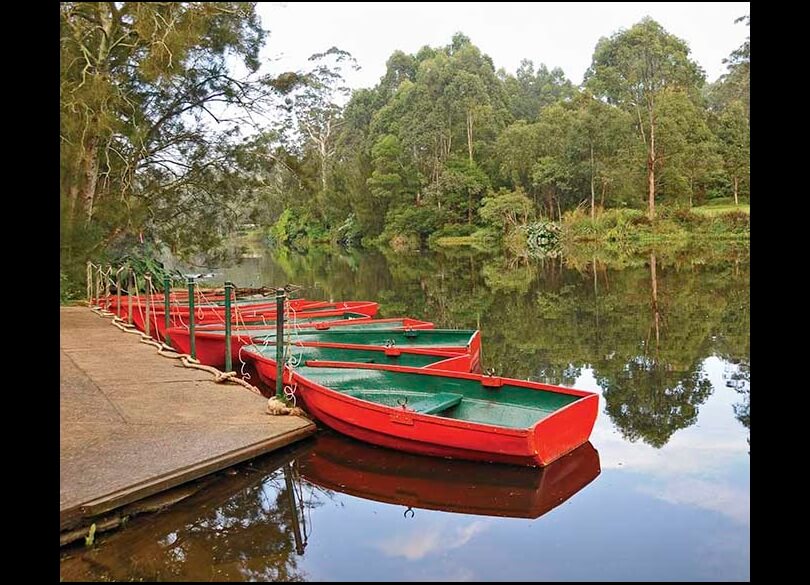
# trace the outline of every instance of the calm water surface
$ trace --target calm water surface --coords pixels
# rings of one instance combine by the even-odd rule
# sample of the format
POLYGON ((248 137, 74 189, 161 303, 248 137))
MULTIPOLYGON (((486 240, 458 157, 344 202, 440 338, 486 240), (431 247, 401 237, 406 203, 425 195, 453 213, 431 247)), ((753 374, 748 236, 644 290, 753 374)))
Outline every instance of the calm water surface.
POLYGON ((590 389, 601 394, 600 413, 589 444, 544 470, 422 458, 363 444, 323 430, 316 438, 213 478, 202 491, 160 514, 135 517, 124 529, 98 537, 95 549, 65 548, 60 574, 64 580, 744 580, 750 578, 750 434, 749 264, 747 247, 720 250, 656 251, 631 257, 592 254, 542 260, 510 259, 467 253, 448 255, 343 254, 325 253, 266 255, 216 273, 244 287, 293 283, 304 286, 302 297, 380 301, 380 316, 408 315, 433 321, 438 326, 482 329, 484 367, 505 375, 590 389))

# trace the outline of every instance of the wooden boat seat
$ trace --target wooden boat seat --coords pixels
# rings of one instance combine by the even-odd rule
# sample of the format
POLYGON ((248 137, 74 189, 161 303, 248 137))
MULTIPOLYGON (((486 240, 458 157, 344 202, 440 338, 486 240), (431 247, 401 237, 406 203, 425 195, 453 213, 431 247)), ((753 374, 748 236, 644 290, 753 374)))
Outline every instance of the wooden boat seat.
POLYGON ((448 409, 459 404, 463 398, 461 394, 449 393, 438 393, 428 397, 406 405, 411 409, 416 412, 424 414, 434 414, 448 409))

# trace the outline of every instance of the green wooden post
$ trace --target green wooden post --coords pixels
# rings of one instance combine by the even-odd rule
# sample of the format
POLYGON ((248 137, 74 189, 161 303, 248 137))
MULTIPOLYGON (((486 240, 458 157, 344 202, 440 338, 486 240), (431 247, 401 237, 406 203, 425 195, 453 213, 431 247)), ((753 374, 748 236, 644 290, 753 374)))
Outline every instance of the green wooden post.
POLYGON ((128 271, 127 289, 128 291, 128 322, 131 326, 133 322, 132 314, 133 310, 132 303, 132 291, 130 285, 133 280, 133 271, 131 266, 128 271))
POLYGON ((145 304, 145 319, 144 330, 147 336, 151 336, 151 288, 152 290, 151 281, 151 275, 152 274, 148 273, 144 275, 146 293, 145 304))
POLYGON ((121 283, 120 274, 123 269, 123 267, 116 271, 116 306, 115 313, 120 320, 121 310, 121 283))
POLYGON ((108 269, 105 273, 105 281, 104 279, 105 287, 105 304, 104 309, 109 312, 110 308, 110 290, 111 281, 110 274, 112 267, 111 265, 108 265, 108 269))
POLYGON ((232 371, 232 351, 231 314, 231 298, 233 287, 233 283, 227 280, 224 285, 225 291, 225 371, 228 372, 232 371))
POLYGON ((276 397, 281 400, 284 400, 283 383, 283 355, 284 349, 283 345, 284 339, 284 312, 285 288, 276 288, 277 311, 276 316, 276 397))
POLYGON ((196 359, 195 334, 195 325, 194 318, 195 320, 194 309, 194 290, 195 286, 193 277, 188 277, 189 315, 189 326, 191 354, 192 359, 196 359))
POLYGON ((165 333, 164 337, 166 343, 170 343, 170 340, 168 331, 170 327, 170 292, 171 280, 169 276, 164 276, 163 286, 164 284, 164 315, 165 333))

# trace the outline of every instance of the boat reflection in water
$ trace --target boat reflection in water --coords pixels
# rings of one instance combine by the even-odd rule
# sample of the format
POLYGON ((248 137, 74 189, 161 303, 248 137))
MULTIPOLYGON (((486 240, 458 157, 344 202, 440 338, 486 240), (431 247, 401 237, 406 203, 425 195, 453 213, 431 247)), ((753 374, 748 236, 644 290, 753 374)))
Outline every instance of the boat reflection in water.
POLYGON ((601 472, 598 451, 588 442, 544 468, 536 468, 487 464, 414 455, 370 445, 327 431, 319 434, 314 448, 297 459, 297 466, 301 478, 323 488, 370 500, 407 506, 406 514, 417 508, 458 513, 520 518, 538 518, 567 500, 595 479, 601 472))

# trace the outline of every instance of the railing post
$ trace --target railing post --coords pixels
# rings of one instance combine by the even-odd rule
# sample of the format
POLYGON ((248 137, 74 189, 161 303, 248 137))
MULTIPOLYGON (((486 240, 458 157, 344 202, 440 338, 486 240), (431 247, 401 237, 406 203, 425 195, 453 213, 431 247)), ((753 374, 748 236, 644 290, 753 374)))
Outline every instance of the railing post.
POLYGON ((195 334, 195 306, 194 308, 195 293, 194 289, 195 285, 193 277, 188 277, 188 289, 189 323, 190 345, 190 352, 192 359, 196 359, 195 334))
POLYGON ((170 342, 168 331, 170 327, 170 291, 171 281, 170 277, 166 275, 163 282, 164 288, 164 322, 165 328, 164 341, 169 344, 170 342))
POLYGON ((96 302, 96 306, 100 306, 101 293, 102 279, 102 268, 100 264, 97 271, 96 287, 96 294, 95 298, 96 302))
POLYGON ((86 286, 87 292, 88 306, 92 306, 92 263, 88 260, 86 263, 86 286))
POLYGON ((146 273, 144 277, 145 283, 146 294, 145 305, 145 318, 144 331, 147 336, 151 336, 151 328, 150 324, 151 318, 151 294, 150 292, 152 288, 151 283, 152 278, 150 273, 146 273))
POLYGON ((128 295, 128 314, 127 321, 128 319, 128 324, 133 325, 133 320, 132 316, 133 312, 132 301, 132 295, 131 284, 133 281, 133 269, 129 266, 128 273, 127 285, 128 295))
POLYGON ((233 283, 229 281, 224 282, 225 296, 225 369, 226 373, 232 371, 232 344, 231 321, 231 298, 233 287, 233 283))
POLYGON ((116 305, 115 312, 116 315, 119 320, 122 312, 121 303, 121 281, 120 274, 124 267, 120 267, 116 272, 116 305))
POLYGON ((277 288, 276 291, 276 381, 276 397, 281 400, 284 400, 283 383, 283 374, 284 368, 283 357, 284 349, 283 345, 284 341, 284 304, 286 292, 284 288, 277 288))
POLYGON ((105 310, 108 311, 110 310, 110 298, 111 296, 110 289, 112 282, 110 275, 112 271, 112 265, 108 265, 108 268, 105 274, 105 310))

